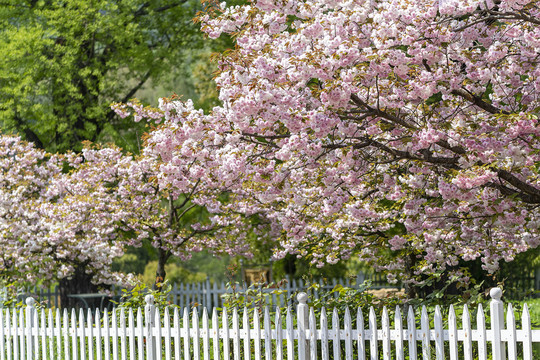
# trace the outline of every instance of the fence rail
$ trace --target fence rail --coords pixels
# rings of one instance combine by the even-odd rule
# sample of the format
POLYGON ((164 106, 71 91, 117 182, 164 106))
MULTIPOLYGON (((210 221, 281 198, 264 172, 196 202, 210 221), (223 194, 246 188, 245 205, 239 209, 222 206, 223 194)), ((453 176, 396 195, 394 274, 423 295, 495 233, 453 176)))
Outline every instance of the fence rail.
POLYGON ((380 323, 372 307, 366 315, 359 309, 353 313, 347 309, 342 316, 335 308, 329 317, 324 310, 316 318, 314 309, 308 307, 306 293, 298 294, 298 306, 289 307, 285 314, 277 312, 271 316, 268 307, 260 315, 256 308, 251 312, 245 308, 241 315, 237 309, 218 311, 214 308, 210 317, 204 308, 201 316, 196 308, 192 311, 166 308, 163 314, 153 305, 153 296, 147 295, 145 309, 114 310, 111 314, 88 310, 86 317, 83 310, 66 310, 36 309, 34 298, 28 298, 25 310, 0 309, 0 360, 63 359, 103 360, 212 359, 220 360, 261 359, 313 360, 318 359, 405 360, 421 359, 512 360, 533 360, 533 345, 540 342, 540 330, 532 330, 528 309, 525 305, 521 318, 521 329, 517 328, 512 305, 508 305, 505 318, 500 288, 491 290, 490 317, 490 328, 486 327, 485 315, 481 307, 477 310, 476 329, 472 329, 470 311, 464 306, 460 329, 454 308, 450 307, 445 330, 441 309, 437 307, 431 320, 426 308, 422 308, 420 318, 415 317, 415 312, 409 307, 404 315, 397 306, 393 318, 393 325, 387 309, 383 309, 380 323))

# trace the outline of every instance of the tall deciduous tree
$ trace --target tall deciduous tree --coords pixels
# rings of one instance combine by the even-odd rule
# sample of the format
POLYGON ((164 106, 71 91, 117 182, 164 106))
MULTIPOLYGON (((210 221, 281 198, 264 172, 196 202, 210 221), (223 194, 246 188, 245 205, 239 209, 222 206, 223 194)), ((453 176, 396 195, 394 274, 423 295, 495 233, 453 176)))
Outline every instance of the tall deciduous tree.
MULTIPOLYGON (((540 69, 540 9, 535 1, 422 0, 320 1, 259 0, 245 6, 214 8, 215 14, 202 17, 203 29, 214 39, 224 32, 236 34, 236 49, 222 56, 217 80, 223 105, 207 115, 187 103, 169 99, 161 102, 162 122, 148 137, 149 150, 161 157, 160 181, 181 192, 188 192, 186 177, 231 191, 230 207, 244 213, 263 213, 282 227, 282 238, 274 256, 282 257, 289 253, 311 258, 314 264, 333 263, 357 254, 415 285, 423 274, 445 271, 468 282, 457 266, 463 261, 481 259, 485 271, 495 271, 501 258, 510 262, 515 254, 539 245, 540 203, 539 153, 540 69)), ((118 113, 157 117, 156 112, 116 106, 118 113)))
POLYGON ((198 0, 125 0, 119 1, 101 0, 97 1, 75 0, 9 0, 0 2, 0 127, 6 132, 18 133, 41 148, 54 152, 82 148, 81 140, 113 141, 122 146, 135 144, 144 130, 134 128, 132 123, 118 121, 108 106, 113 101, 128 100, 149 80, 158 81, 184 62, 183 48, 196 46, 201 39, 197 34, 192 19, 200 8, 198 0))

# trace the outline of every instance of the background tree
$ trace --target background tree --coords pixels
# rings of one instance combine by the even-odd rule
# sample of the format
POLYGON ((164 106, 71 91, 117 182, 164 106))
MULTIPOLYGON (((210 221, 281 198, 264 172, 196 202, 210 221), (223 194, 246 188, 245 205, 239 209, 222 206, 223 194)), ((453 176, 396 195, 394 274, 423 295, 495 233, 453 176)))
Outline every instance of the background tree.
MULTIPOLYGON (((481 259, 483 271, 494 272, 501 260, 511 261, 517 253, 539 246, 539 139, 540 39, 540 11, 535 2, 500 1, 497 5, 476 1, 377 1, 373 2, 267 1, 240 7, 217 7, 213 16, 203 16, 204 30, 213 38, 224 32, 235 34, 237 47, 220 59, 220 73, 217 79, 223 104, 207 116, 189 102, 161 101, 162 124, 149 135, 149 146, 162 162, 159 178, 183 192, 185 172, 198 169, 201 181, 230 190, 231 206, 239 212, 265 214, 281 232, 281 244, 274 252, 277 259, 290 254, 310 258, 313 264, 335 263, 356 254, 395 277, 406 279, 411 297, 429 275, 432 279, 458 279, 463 286, 471 279, 460 267, 467 262, 481 259)), ((150 116, 143 109, 135 108, 136 116, 150 116)))
POLYGON ((64 1, 48 0, 33 0, 23 1, 7 0, 0 3, 0 54, 3 60, 0 66, 0 127, 6 132, 18 133, 41 148, 54 152, 81 149, 83 140, 113 142, 130 150, 136 150, 138 139, 144 131, 143 127, 138 128, 131 122, 119 120, 109 108, 111 101, 127 101, 150 80, 157 82, 169 76, 186 61, 185 49, 201 46, 201 38, 192 19, 201 6, 197 0, 149 0, 95 1, 73 0, 64 1))

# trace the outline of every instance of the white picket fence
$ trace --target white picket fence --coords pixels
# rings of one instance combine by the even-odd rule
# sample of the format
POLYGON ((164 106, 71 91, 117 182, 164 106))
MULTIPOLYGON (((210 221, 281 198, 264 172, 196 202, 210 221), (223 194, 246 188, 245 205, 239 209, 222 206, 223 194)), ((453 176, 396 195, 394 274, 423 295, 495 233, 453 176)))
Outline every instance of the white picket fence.
POLYGON ((307 306, 307 294, 298 294, 299 303, 294 310, 289 306, 284 318, 279 311, 271 317, 268 308, 264 309, 261 322, 257 308, 251 317, 245 308, 240 320, 239 311, 233 308, 232 315, 225 309, 219 315, 215 308, 210 318, 205 308, 200 318, 196 309, 191 313, 185 307, 182 317, 177 307, 170 314, 168 307, 162 315, 153 304, 153 296, 147 295, 145 309, 113 310, 112 314, 88 311, 86 316, 81 308, 77 317, 76 311, 34 309, 34 298, 28 298, 24 311, 0 309, 0 360, 66 359, 99 360, 111 359, 118 360, 196 359, 237 360, 243 359, 268 360, 358 359, 363 360, 447 359, 514 360, 533 360, 533 343, 540 343, 540 330, 532 330, 528 309, 524 306, 521 329, 517 329, 512 305, 508 305, 505 323, 501 289, 496 288, 491 291, 490 317, 491 329, 487 328, 482 307, 477 312, 476 329, 472 330, 469 310, 464 306, 460 330, 453 307, 449 308, 448 327, 444 330, 441 309, 436 307, 432 327, 425 307, 421 310, 420 323, 416 321, 413 309, 409 307, 405 321, 398 306, 395 311, 393 328, 386 307, 382 312, 382 322, 378 324, 374 308, 370 309, 366 322, 360 309, 354 315, 347 309, 342 319, 335 308, 330 319, 324 310, 317 320, 314 311, 307 306))

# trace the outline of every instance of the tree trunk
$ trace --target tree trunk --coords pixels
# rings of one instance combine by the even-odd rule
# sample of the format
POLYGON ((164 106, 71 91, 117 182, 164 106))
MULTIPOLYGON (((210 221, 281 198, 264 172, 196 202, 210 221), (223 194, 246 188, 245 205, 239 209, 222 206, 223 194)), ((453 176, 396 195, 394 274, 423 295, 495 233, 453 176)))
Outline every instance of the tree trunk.
POLYGON ((156 276, 154 285, 154 289, 159 290, 160 290, 164 281, 166 276, 166 272, 165 267, 167 260, 170 258, 171 254, 170 252, 161 248, 158 248, 158 264, 156 272, 156 276))
POLYGON ((98 298, 94 299, 85 299, 86 303, 79 299, 68 296, 72 295, 90 293, 98 293, 99 287, 92 283, 91 280, 92 276, 86 273, 84 265, 79 265, 70 279, 64 278, 59 281, 59 285, 60 307, 65 308, 84 307, 87 305, 92 309, 98 308, 101 304, 101 299, 98 298))

